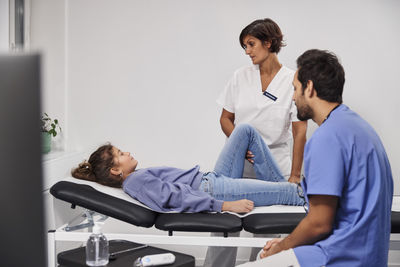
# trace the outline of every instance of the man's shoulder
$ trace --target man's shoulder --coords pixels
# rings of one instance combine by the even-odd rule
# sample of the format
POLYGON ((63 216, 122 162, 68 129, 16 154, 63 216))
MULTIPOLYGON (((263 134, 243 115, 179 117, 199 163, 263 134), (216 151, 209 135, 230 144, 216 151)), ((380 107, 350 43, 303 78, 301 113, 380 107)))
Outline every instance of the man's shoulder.
POLYGON ((326 136, 339 135, 348 135, 357 132, 360 125, 367 123, 359 115, 350 109, 345 105, 341 104, 337 109, 332 111, 332 112, 324 122, 320 126, 316 131, 317 135, 322 137, 326 136))
POLYGON ((370 124, 355 112, 350 109, 346 106, 342 106, 339 110, 335 110, 332 114, 314 133, 307 144, 308 148, 323 147, 327 149, 336 149, 338 148, 348 156, 352 154, 352 150, 356 148, 357 153, 368 153, 368 151, 379 150, 384 150, 384 149, 379 136, 370 124))
POLYGON ((364 119, 358 114, 343 104, 340 110, 339 110, 333 115, 331 120, 327 119, 326 127, 323 132, 326 134, 332 133, 343 138, 354 138, 356 137, 361 138, 365 141, 373 139, 379 138, 374 128, 364 119))

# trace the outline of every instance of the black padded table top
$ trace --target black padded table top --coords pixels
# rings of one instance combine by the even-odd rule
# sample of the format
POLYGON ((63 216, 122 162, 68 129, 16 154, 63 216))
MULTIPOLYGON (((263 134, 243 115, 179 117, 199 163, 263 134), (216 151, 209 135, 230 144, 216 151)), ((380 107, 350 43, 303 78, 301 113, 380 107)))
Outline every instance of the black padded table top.
POLYGON ((66 181, 60 181, 51 187, 50 192, 53 196, 57 198, 78 206, 109 216, 134 225, 144 227, 153 227, 157 214, 156 212, 150 210, 135 204, 98 191, 88 185, 74 183, 66 181))
POLYGON ((267 213, 263 214, 254 214, 247 216, 243 219, 243 228, 247 231, 256 234, 282 234, 291 233, 300 221, 305 217, 306 213, 267 213))
POLYGON ((242 230, 242 220, 238 216, 230 214, 218 213, 169 213, 165 214, 160 214, 157 218, 155 223, 155 227, 161 230, 174 231, 202 232, 221 232, 228 233, 240 231, 242 230))
MULTIPOLYGON (((120 220, 137 226, 146 227, 150 227, 154 225, 159 229, 169 231, 206 232, 219 232, 228 233, 240 231, 243 229, 249 232, 257 234, 282 234, 291 233, 300 221, 305 217, 305 213, 271 213, 255 214, 249 215, 241 219, 237 216, 231 214, 213 213, 158 213, 145 208, 130 202, 101 192, 88 185, 75 183, 66 181, 60 181, 51 187, 50 192, 54 197, 70 203, 120 220)), ((400 233, 400 212, 392 211, 392 215, 391 222, 392 226, 391 233, 400 233)))
POLYGON ((112 217, 137 226, 150 227, 156 223, 156 227, 161 230, 174 231, 209 232, 221 232, 225 233, 242 231, 242 222, 239 217, 231 214, 211 213, 158 213, 122 199, 101 192, 88 185, 75 183, 66 181, 61 181, 53 185, 50 190, 51 194, 57 198, 78 206, 112 217))
POLYGON ((391 233, 400 233, 400 212, 394 211, 392 211, 391 214, 391 233))
MULTIPOLYGON (((286 234, 291 233, 300 221, 305 217, 305 213, 269 213, 267 214, 254 214, 243 218, 243 227, 246 231, 257 234, 273 234, 277 233, 286 234)), ((391 214, 391 233, 400 233, 400 212, 392 211, 391 214)))

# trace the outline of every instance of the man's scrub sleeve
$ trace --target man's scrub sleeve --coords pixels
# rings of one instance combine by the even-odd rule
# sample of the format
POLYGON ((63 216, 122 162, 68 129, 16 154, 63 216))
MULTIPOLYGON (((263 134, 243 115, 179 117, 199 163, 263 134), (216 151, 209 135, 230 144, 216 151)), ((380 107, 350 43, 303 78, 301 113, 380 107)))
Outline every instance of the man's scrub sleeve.
POLYGON ((328 139, 320 135, 315 138, 310 139, 310 141, 307 145, 305 151, 305 162, 307 162, 307 166, 305 166, 305 171, 306 175, 305 179, 307 184, 307 195, 328 195, 341 196, 345 177, 345 154, 340 144, 336 138, 329 137, 328 139))

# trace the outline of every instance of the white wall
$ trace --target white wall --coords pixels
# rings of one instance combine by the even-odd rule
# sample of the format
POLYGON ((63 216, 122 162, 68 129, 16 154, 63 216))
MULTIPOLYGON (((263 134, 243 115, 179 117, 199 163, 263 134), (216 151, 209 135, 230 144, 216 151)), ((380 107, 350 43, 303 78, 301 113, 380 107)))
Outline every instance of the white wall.
MULTIPOLYGON (((281 62, 295 69, 295 59, 308 48, 328 49, 334 51, 341 59, 346 72, 344 102, 370 122, 381 136, 392 164, 393 172, 397 186, 400 172, 400 147, 396 137, 400 136, 400 130, 396 123, 400 114, 397 103, 400 54, 398 50, 400 21, 400 1, 394 1, 253 1, 190 1, 180 0, 158 1, 152 0, 142 1, 70 0, 68 6, 68 90, 69 146, 87 147, 110 141, 126 150, 133 152, 143 166, 160 165, 170 165, 186 167, 199 163, 203 170, 211 170, 225 139, 218 124, 220 109, 214 101, 234 70, 250 61, 239 46, 238 36, 242 28, 255 19, 271 17, 281 26, 288 46, 279 54, 281 62)), ((316 126, 311 122, 311 132, 316 126)))
POLYGON ((0 52, 7 52, 9 47, 9 0, 0 0, 0 52))
MULTIPOLYGON (((31 48, 43 50, 45 57, 44 73, 43 110, 60 119, 64 130, 64 140, 68 149, 95 147, 108 140, 124 149, 133 152, 142 166, 169 165, 185 168, 199 163, 203 170, 211 170, 225 139, 219 126, 220 109, 214 101, 235 69, 250 62, 239 45, 238 36, 242 28, 255 19, 269 17, 275 20, 281 27, 288 45, 279 55, 281 62, 295 69, 295 59, 308 48, 332 49, 341 59, 346 72, 344 102, 370 122, 382 138, 391 162, 395 183, 395 193, 399 195, 400 155, 400 146, 397 138, 400 134, 397 123, 400 112, 397 102, 400 53, 397 47, 400 42, 398 31, 400 27, 400 1, 393 0, 337 1, 283 1, 177 0, 160 1, 152 0, 58 0, 36 0, 32 2, 31 48)), ((202 251, 189 252, 197 257, 204 254, 204 247, 202 251)), ((310 122, 310 134, 315 128, 315 124, 310 122)))
POLYGON ((65 131, 61 132, 53 144, 53 149, 58 150, 63 149, 66 138, 67 116, 66 108, 68 103, 66 95, 67 85, 67 76, 66 72, 67 64, 66 52, 67 40, 65 35, 66 19, 65 15, 66 11, 66 0, 59 0, 55 1, 47 0, 33 0, 31 3, 31 19, 30 24, 31 28, 30 45, 30 49, 34 51, 39 51, 43 54, 42 61, 42 111, 48 113, 49 117, 59 119, 61 126, 65 131))

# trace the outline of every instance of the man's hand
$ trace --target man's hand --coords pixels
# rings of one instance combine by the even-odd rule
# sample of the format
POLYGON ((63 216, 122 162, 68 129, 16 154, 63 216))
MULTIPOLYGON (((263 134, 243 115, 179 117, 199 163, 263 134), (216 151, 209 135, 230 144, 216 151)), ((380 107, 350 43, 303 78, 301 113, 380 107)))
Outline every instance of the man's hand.
POLYGON ((246 199, 241 199, 243 200, 231 201, 224 201, 222 207, 222 211, 229 211, 239 213, 246 213, 251 211, 254 207, 254 202, 246 199))
POLYGON ((253 161, 254 155, 249 149, 246 154, 246 159, 252 164, 254 164, 254 159, 253 161))
POLYGON ((335 196, 329 195, 309 195, 309 213, 297 226, 290 235, 283 239, 273 239, 267 242, 260 255, 261 259, 267 257, 288 249, 300 246, 313 244, 318 241, 324 239, 331 234, 333 227, 339 197, 335 196))
POLYGON ((283 238, 275 238, 267 242, 263 249, 263 251, 260 255, 260 257, 261 259, 275 254, 280 252, 283 250, 279 245, 283 238))

